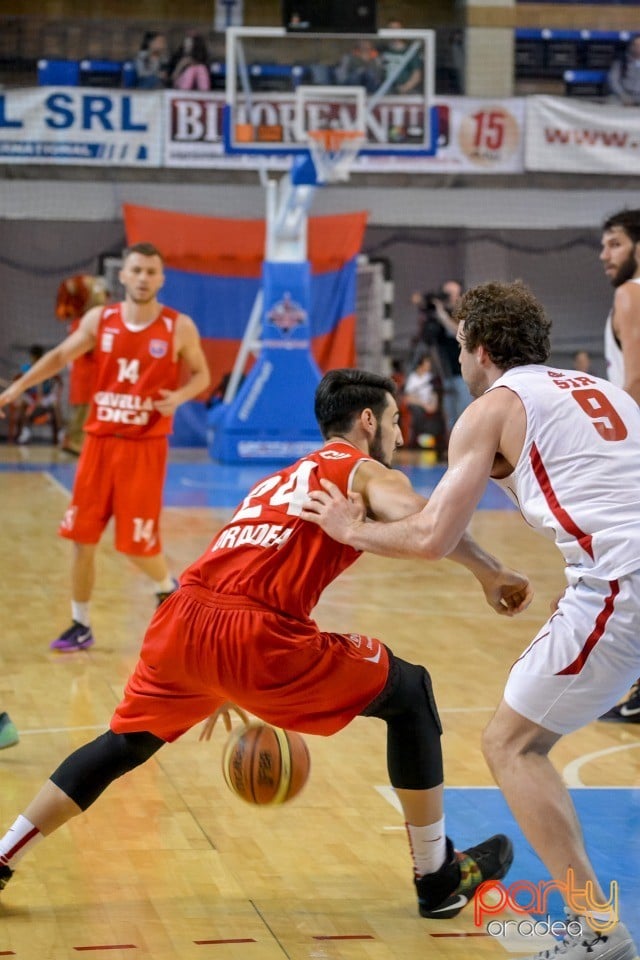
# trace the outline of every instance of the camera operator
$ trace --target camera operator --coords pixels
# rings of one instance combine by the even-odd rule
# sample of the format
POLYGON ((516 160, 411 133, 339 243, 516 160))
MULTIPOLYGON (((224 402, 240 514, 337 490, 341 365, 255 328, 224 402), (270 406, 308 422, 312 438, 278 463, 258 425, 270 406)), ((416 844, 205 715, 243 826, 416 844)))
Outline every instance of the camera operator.
POLYGON ((459 348, 456 338, 458 324, 453 315, 462 295, 462 285, 456 280, 444 281, 440 292, 414 293, 411 300, 419 309, 419 344, 425 344, 431 349, 434 362, 435 371, 439 376, 443 385, 443 410, 449 431, 471 399, 468 389, 461 375, 459 359, 459 348))

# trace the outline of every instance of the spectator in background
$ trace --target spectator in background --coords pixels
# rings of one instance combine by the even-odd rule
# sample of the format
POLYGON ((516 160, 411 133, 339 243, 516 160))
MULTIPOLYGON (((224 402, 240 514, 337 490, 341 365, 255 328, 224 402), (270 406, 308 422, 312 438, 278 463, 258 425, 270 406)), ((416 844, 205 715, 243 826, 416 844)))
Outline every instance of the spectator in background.
POLYGON ((370 93, 376 92, 384 80, 384 70, 379 53, 375 46, 370 40, 358 39, 355 43, 350 53, 346 54, 335 69, 335 82, 342 85, 353 86, 362 86, 370 93))
MULTIPOLYGON (((17 430, 18 434, 16 442, 21 445, 29 444, 32 436, 32 427, 37 424, 49 422, 51 424, 53 444, 57 446, 58 434, 62 422, 61 405, 62 381, 59 376, 53 376, 25 393, 16 404, 17 410, 17 430)), ((20 375, 25 373, 46 353, 41 345, 35 344, 30 347, 29 355, 30 361, 20 366, 20 375)))
POLYGON ((629 42, 623 56, 612 63, 608 75, 608 84, 612 101, 627 106, 633 106, 640 105, 640 35, 635 35, 629 42))
POLYGON ((174 89, 207 91, 211 89, 211 78, 209 64, 209 52, 204 38, 199 33, 190 33, 186 36, 174 67, 171 73, 171 84, 174 89))
POLYGON ((449 431, 471 401, 471 395, 461 373, 459 357, 460 348, 456 338, 458 327, 458 322, 455 315, 462 298, 463 290, 461 282, 455 279, 451 279, 444 282, 441 289, 442 293, 440 298, 436 300, 436 314, 445 334, 444 345, 448 367, 444 384, 444 403, 448 419, 449 431))
MULTIPOLYGON (((409 445, 424 448, 436 448, 443 435, 443 423, 440 411, 439 382, 433 371, 432 359, 429 351, 425 349, 418 357, 414 368, 406 379, 404 400, 408 409, 410 420, 410 430, 409 445)), ((443 450, 437 449, 438 456, 443 454, 443 450)))
POLYGON ((402 361, 398 358, 393 358, 391 362, 391 367, 392 367, 390 376, 396 385, 398 397, 402 395, 404 391, 406 381, 406 377, 402 361))
POLYGON ((426 349, 418 358, 412 371, 406 379, 405 388, 405 399, 408 404, 417 406, 427 414, 434 414, 438 409, 439 404, 436 386, 436 378, 433 372, 431 356, 426 349))
MULTIPOLYGON (((387 43, 381 53, 381 58, 386 80, 392 80, 388 93, 404 95, 421 92, 423 84, 424 66, 422 56, 419 47, 413 54, 409 55, 410 44, 417 42, 395 37, 387 43)), ((403 30, 403 23, 396 19, 388 20, 387 28, 391 30, 403 30)))
POLYGON ((579 350, 574 354, 573 363, 573 367, 574 369, 587 374, 592 373, 592 369, 591 358, 589 352, 585 350, 579 350))
POLYGON ((455 30, 448 35, 445 46, 443 60, 443 77, 444 81, 442 90, 438 86, 438 93, 445 93, 459 95, 464 93, 465 56, 463 31, 455 30))
POLYGON ((168 86, 168 65, 169 59, 166 35, 159 32, 147 31, 144 35, 140 48, 136 57, 135 65, 137 78, 136 87, 143 89, 160 89, 168 86))
POLYGON ((441 377, 443 388, 443 407, 448 430, 450 431, 456 421, 471 399, 469 391, 462 377, 459 359, 459 347, 456 337, 458 324, 453 316, 462 296, 462 286, 460 282, 452 279, 444 282, 439 293, 422 295, 413 293, 412 300, 418 307, 421 312, 421 330, 419 340, 435 351, 435 372, 441 377))
POLYGON ((436 315, 435 301, 439 298, 439 293, 422 293, 415 291, 411 297, 411 303, 417 308, 417 328, 416 333, 411 342, 413 350, 411 361, 411 369, 413 369, 424 352, 426 347, 431 356, 434 372, 443 385, 445 378, 445 364, 440 349, 443 331, 436 315))

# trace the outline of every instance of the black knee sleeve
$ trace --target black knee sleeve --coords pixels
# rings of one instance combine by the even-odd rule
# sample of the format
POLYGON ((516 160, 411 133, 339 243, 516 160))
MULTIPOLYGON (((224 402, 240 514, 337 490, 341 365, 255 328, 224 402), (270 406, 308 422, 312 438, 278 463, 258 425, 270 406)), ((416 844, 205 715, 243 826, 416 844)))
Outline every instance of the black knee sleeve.
POLYGON ((111 782, 146 761, 163 745, 164 741, 152 734, 144 732, 125 734, 115 734, 110 730, 74 752, 55 770, 49 779, 83 810, 87 809, 107 787, 111 782))
POLYGON ((390 668, 387 684, 379 696, 363 711, 363 715, 381 718, 387 723, 387 763, 391 785, 401 789, 428 789, 443 783, 443 768, 441 742, 442 729, 434 698, 430 676, 424 667, 408 663, 396 657, 389 650, 390 668))

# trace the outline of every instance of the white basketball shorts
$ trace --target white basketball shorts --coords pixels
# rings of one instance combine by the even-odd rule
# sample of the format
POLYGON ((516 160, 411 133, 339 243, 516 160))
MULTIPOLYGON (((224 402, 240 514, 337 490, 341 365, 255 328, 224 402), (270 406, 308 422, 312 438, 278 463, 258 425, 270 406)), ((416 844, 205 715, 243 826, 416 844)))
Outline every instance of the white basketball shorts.
POLYGON ((553 732, 565 734, 581 727, 600 716, 621 699, 640 675, 640 570, 614 581, 604 581, 585 577, 568 586, 556 610, 511 669, 504 692, 504 699, 511 708, 528 719, 553 732))

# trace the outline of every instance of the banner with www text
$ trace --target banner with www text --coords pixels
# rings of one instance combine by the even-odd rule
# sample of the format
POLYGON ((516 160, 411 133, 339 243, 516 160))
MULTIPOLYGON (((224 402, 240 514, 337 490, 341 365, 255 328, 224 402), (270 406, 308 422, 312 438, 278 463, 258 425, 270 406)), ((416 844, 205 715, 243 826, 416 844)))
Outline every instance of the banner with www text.
POLYGON ((639 169, 640 153, 640 111, 616 105, 547 96, 532 96, 527 99, 525 134, 525 165, 527 170, 568 173, 627 174, 637 175, 639 169))

